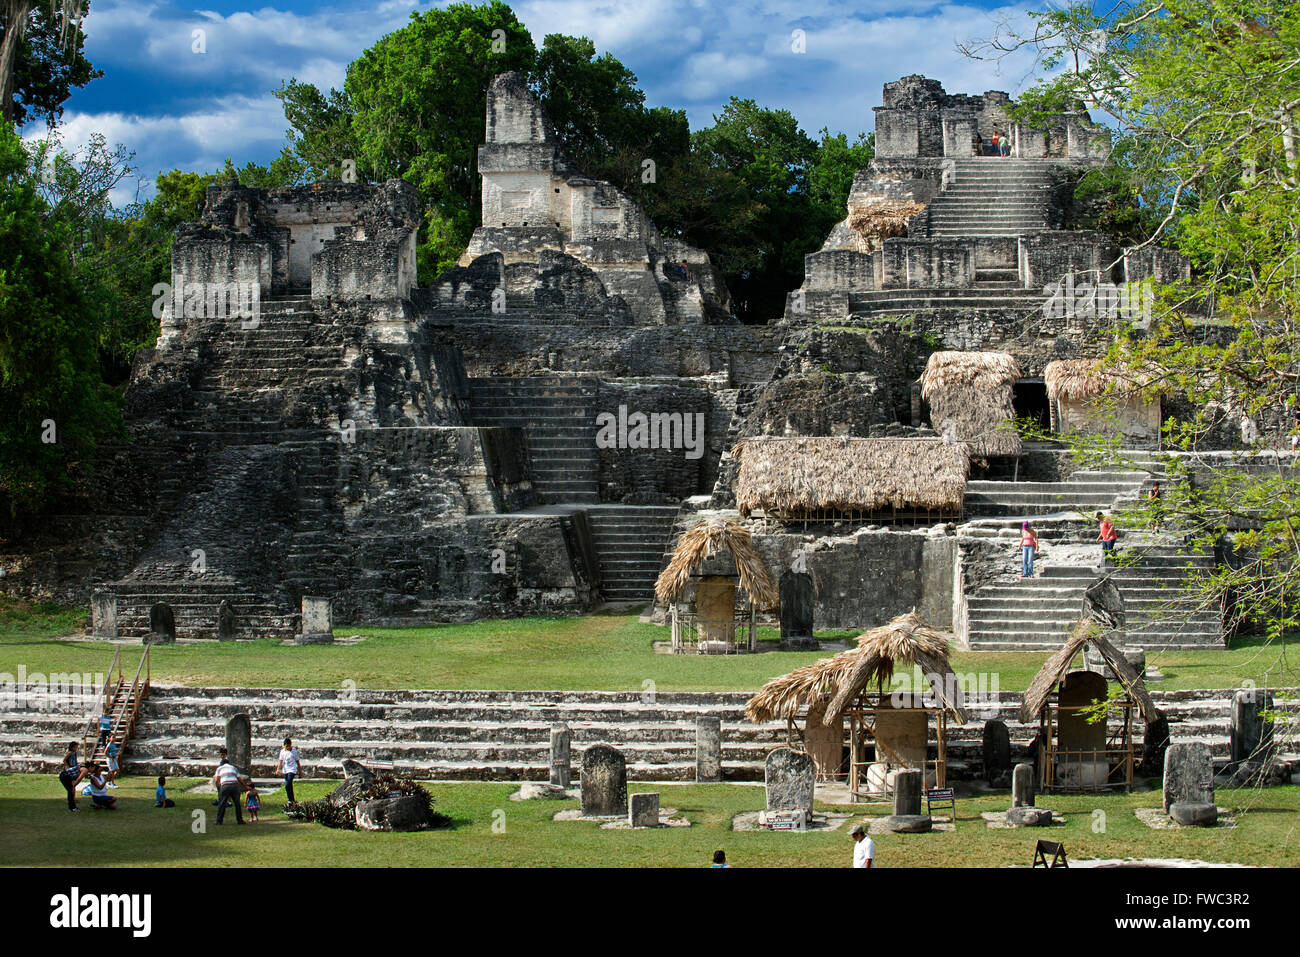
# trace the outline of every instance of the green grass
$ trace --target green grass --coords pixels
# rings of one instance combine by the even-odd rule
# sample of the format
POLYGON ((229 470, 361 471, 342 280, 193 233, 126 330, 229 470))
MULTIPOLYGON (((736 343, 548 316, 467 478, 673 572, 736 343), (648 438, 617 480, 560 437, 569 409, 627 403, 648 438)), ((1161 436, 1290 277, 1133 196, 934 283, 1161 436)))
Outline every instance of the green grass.
MULTIPOLYGON (((797 834, 730 831, 730 820, 737 812, 761 809, 765 795, 761 786, 633 784, 629 790, 658 790, 663 806, 674 807, 693 824, 688 828, 629 831, 602 830, 593 822, 553 822, 556 811, 577 806, 575 801, 509 801, 513 783, 429 784, 437 809, 453 818, 452 830, 411 834, 380 834, 338 831, 285 819, 282 792, 264 796, 260 824, 216 827, 210 796, 182 793, 195 780, 170 779, 169 792, 178 806, 167 810, 152 808, 153 780, 122 778, 117 812, 91 811, 86 798, 76 816, 66 811, 63 792, 54 775, 0 776, 0 866, 528 866, 705 867, 715 849, 724 848, 733 866, 847 866, 852 855, 846 826, 835 832, 797 834), (207 833, 192 832, 194 811, 205 812, 207 833)), ((1259 865, 1300 867, 1300 788, 1289 786, 1264 791, 1220 790, 1216 796, 1221 807, 1248 807, 1235 829, 1156 831, 1136 819, 1133 808, 1159 806, 1159 792, 1092 796, 1047 795, 1038 802, 1067 815, 1066 825, 1048 830, 988 830, 978 812, 1006 809, 1010 796, 1004 792, 958 800, 958 829, 949 833, 874 836, 880 867, 956 867, 1028 865, 1036 838, 1063 841, 1071 858, 1181 857, 1259 865), (1104 829, 1094 811, 1105 812, 1104 829)), ((339 782, 301 782, 298 797, 320 798, 339 782)), ((860 818, 889 813, 882 805, 841 808, 860 818)))
MULTIPOLYGON (((566 618, 522 618, 420 628, 339 628, 337 634, 363 633, 367 640, 351 646, 285 646, 276 640, 155 647, 150 656, 154 680, 180 684, 258 687, 340 687, 347 681, 364 688, 504 689, 643 691, 651 681, 659 692, 755 690, 770 678, 822 657, 824 652, 782 652, 718 657, 656 655, 652 643, 667 640, 667 629, 639 622, 635 612, 566 618)), ((30 672, 103 672, 112 656, 112 643, 58 640, 58 636, 79 632, 86 610, 9 604, 0 607, 0 671, 16 675, 21 664, 30 672)), ((1238 687, 1247 679, 1276 686, 1300 684, 1295 662, 1300 656, 1299 635, 1281 644, 1264 644, 1261 639, 1240 639, 1229 649, 1161 652, 1148 657, 1166 676, 1156 690, 1238 687)), ((1041 653, 983 653, 955 651, 952 661, 958 674, 985 675, 985 683, 1006 691, 1024 690, 1047 655, 1041 653)), ((138 649, 127 647, 123 656, 132 668, 138 659, 138 649)), ((840 640, 850 633, 825 632, 821 637, 840 640)), ((776 638, 773 629, 762 629, 760 639, 776 638)))

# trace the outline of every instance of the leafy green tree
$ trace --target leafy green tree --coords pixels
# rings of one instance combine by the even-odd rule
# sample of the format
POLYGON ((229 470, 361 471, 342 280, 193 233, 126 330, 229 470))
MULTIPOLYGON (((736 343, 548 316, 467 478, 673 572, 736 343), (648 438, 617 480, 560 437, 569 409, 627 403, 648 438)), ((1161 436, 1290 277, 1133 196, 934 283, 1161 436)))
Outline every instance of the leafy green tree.
POLYGON ((0 130, 0 424, 0 498, 10 516, 33 510, 87 473, 97 439, 120 428, 117 398, 101 379, 96 344, 97 329, 75 277, 69 227, 55 216, 40 192, 40 169, 13 132, 0 130))
MULTIPOLYGON (((974 55, 995 57, 1030 46, 1053 74, 1030 99, 1046 109, 1079 100, 1110 116, 1117 126, 1122 176, 1147 207, 1147 242, 1168 241, 1192 259, 1196 285, 1164 287, 1148 330, 1116 327, 1110 361, 1139 373, 1149 396, 1165 394, 1179 414, 1167 416, 1164 447, 1184 453, 1168 464, 1172 474, 1162 505, 1167 520, 1225 559, 1216 572, 1195 581, 1204 604, 1227 600, 1235 615, 1281 635, 1300 626, 1300 481, 1286 457, 1300 425, 1300 333, 1296 323, 1300 300, 1300 136, 1300 8, 1285 0, 1129 0, 1101 9, 1082 3, 1038 14, 1032 33, 1018 35, 1007 30, 968 48, 974 55), (1228 437, 1242 444, 1257 431, 1249 450, 1281 452, 1273 467, 1241 470, 1203 452, 1228 437), (1242 416, 1251 423, 1241 438, 1242 416)), ((1122 451, 1110 448, 1111 460, 1125 460, 1122 451)))
POLYGON ((727 281, 739 316, 746 322, 768 322, 781 315, 787 293, 803 281, 803 256, 819 247, 832 226, 846 215, 845 205, 855 172, 868 163, 872 154, 871 141, 860 135, 851 145, 846 135, 822 131, 820 143, 807 135, 789 111, 762 108, 753 101, 733 97, 711 127, 695 132, 691 144, 714 181, 704 185, 704 195, 714 214, 686 231, 689 238, 713 254, 727 281))
POLYGON ((83 54, 85 36, 79 25, 89 6, 88 0, 66 0, 48 5, 30 0, 3 0, 0 4, 0 111, 7 123, 20 127, 33 120, 44 118, 51 127, 62 114, 63 106, 74 88, 80 88, 104 73, 94 68, 83 54))
POLYGON ((359 153, 358 171, 376 180, 399 177, 409 180, 418 190, 426 221, 419 253, 420 267, 429 274, 456 261, 480 217, 480 181, 476 153, 485 136, 484 101, 493 77, 507 70, 530 71, 536 54, 531 36, 506 4, 496 1, 476 6, 462 3, 412 14, 410 24, 380 39, 349 66, 344 88, 353 114, 351 128, 359 153))

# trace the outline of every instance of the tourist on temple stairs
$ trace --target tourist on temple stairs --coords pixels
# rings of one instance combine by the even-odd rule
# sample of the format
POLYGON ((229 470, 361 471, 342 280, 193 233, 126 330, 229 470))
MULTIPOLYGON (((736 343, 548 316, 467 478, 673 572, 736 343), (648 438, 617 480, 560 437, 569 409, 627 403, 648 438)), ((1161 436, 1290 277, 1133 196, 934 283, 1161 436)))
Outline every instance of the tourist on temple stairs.
POLYGON ((1022 578, 1034 577, 1034 565, 1035 555, 1039 545, 1037 537, 1032 527, 1028 521, 1023 521, 1022 526, 1021 546, 1022 554, 1022 578))
POLYGON ((1109 561, 1112 557, 1118 535, 1115 525, 1112 519, 1101 512, 1097 512, 1095 516, 1100 523, 1099 534, 1096 540, 1102 544, 1102 558, 1101 565, 1103 569, 1108 566, 1109 561))

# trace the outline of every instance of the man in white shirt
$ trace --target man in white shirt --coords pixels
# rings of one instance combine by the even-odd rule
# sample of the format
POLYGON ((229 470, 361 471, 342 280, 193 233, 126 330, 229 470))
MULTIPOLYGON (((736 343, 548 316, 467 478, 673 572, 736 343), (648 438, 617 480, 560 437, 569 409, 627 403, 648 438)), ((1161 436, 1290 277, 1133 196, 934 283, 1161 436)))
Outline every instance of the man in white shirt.
POLYGON ((285 738, 282 750, 279 755, 277 766, 277 773, 283 773, 286 789, 286 797, 288 802, 294 802, 293 782, 299 771, 300 762, 298 750, 293 746, 290 738, 285 738))
POLYGON ((211 779, 218 792, 218 800, 217 825, 222 824, 226 808, 228 802, 233 803, 236 817, 237 824, 243 824, 241 798, 243 789, 237 769, 231 763, 221 763, 211 779))
POLYGON ((874 842, 869 838, 861 825, 854 825, 850 830, 850 835, 855 843, 852 867, 857 868, 869 868, 874 866, 875 849, 874 842))

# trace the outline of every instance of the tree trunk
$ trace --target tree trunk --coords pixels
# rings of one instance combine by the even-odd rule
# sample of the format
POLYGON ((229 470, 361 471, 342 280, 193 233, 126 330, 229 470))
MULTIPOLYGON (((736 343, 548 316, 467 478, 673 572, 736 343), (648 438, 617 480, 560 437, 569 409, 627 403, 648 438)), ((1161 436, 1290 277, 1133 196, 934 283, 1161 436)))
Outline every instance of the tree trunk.
POLYGON ((0 111, 6 124, 11 126, 14 120, 13 87, 13 75, 21 41, 26 29, 28 16, 31 6, 31 0, 6 0, 4 7, 5 30, 0 43, 0 111))

